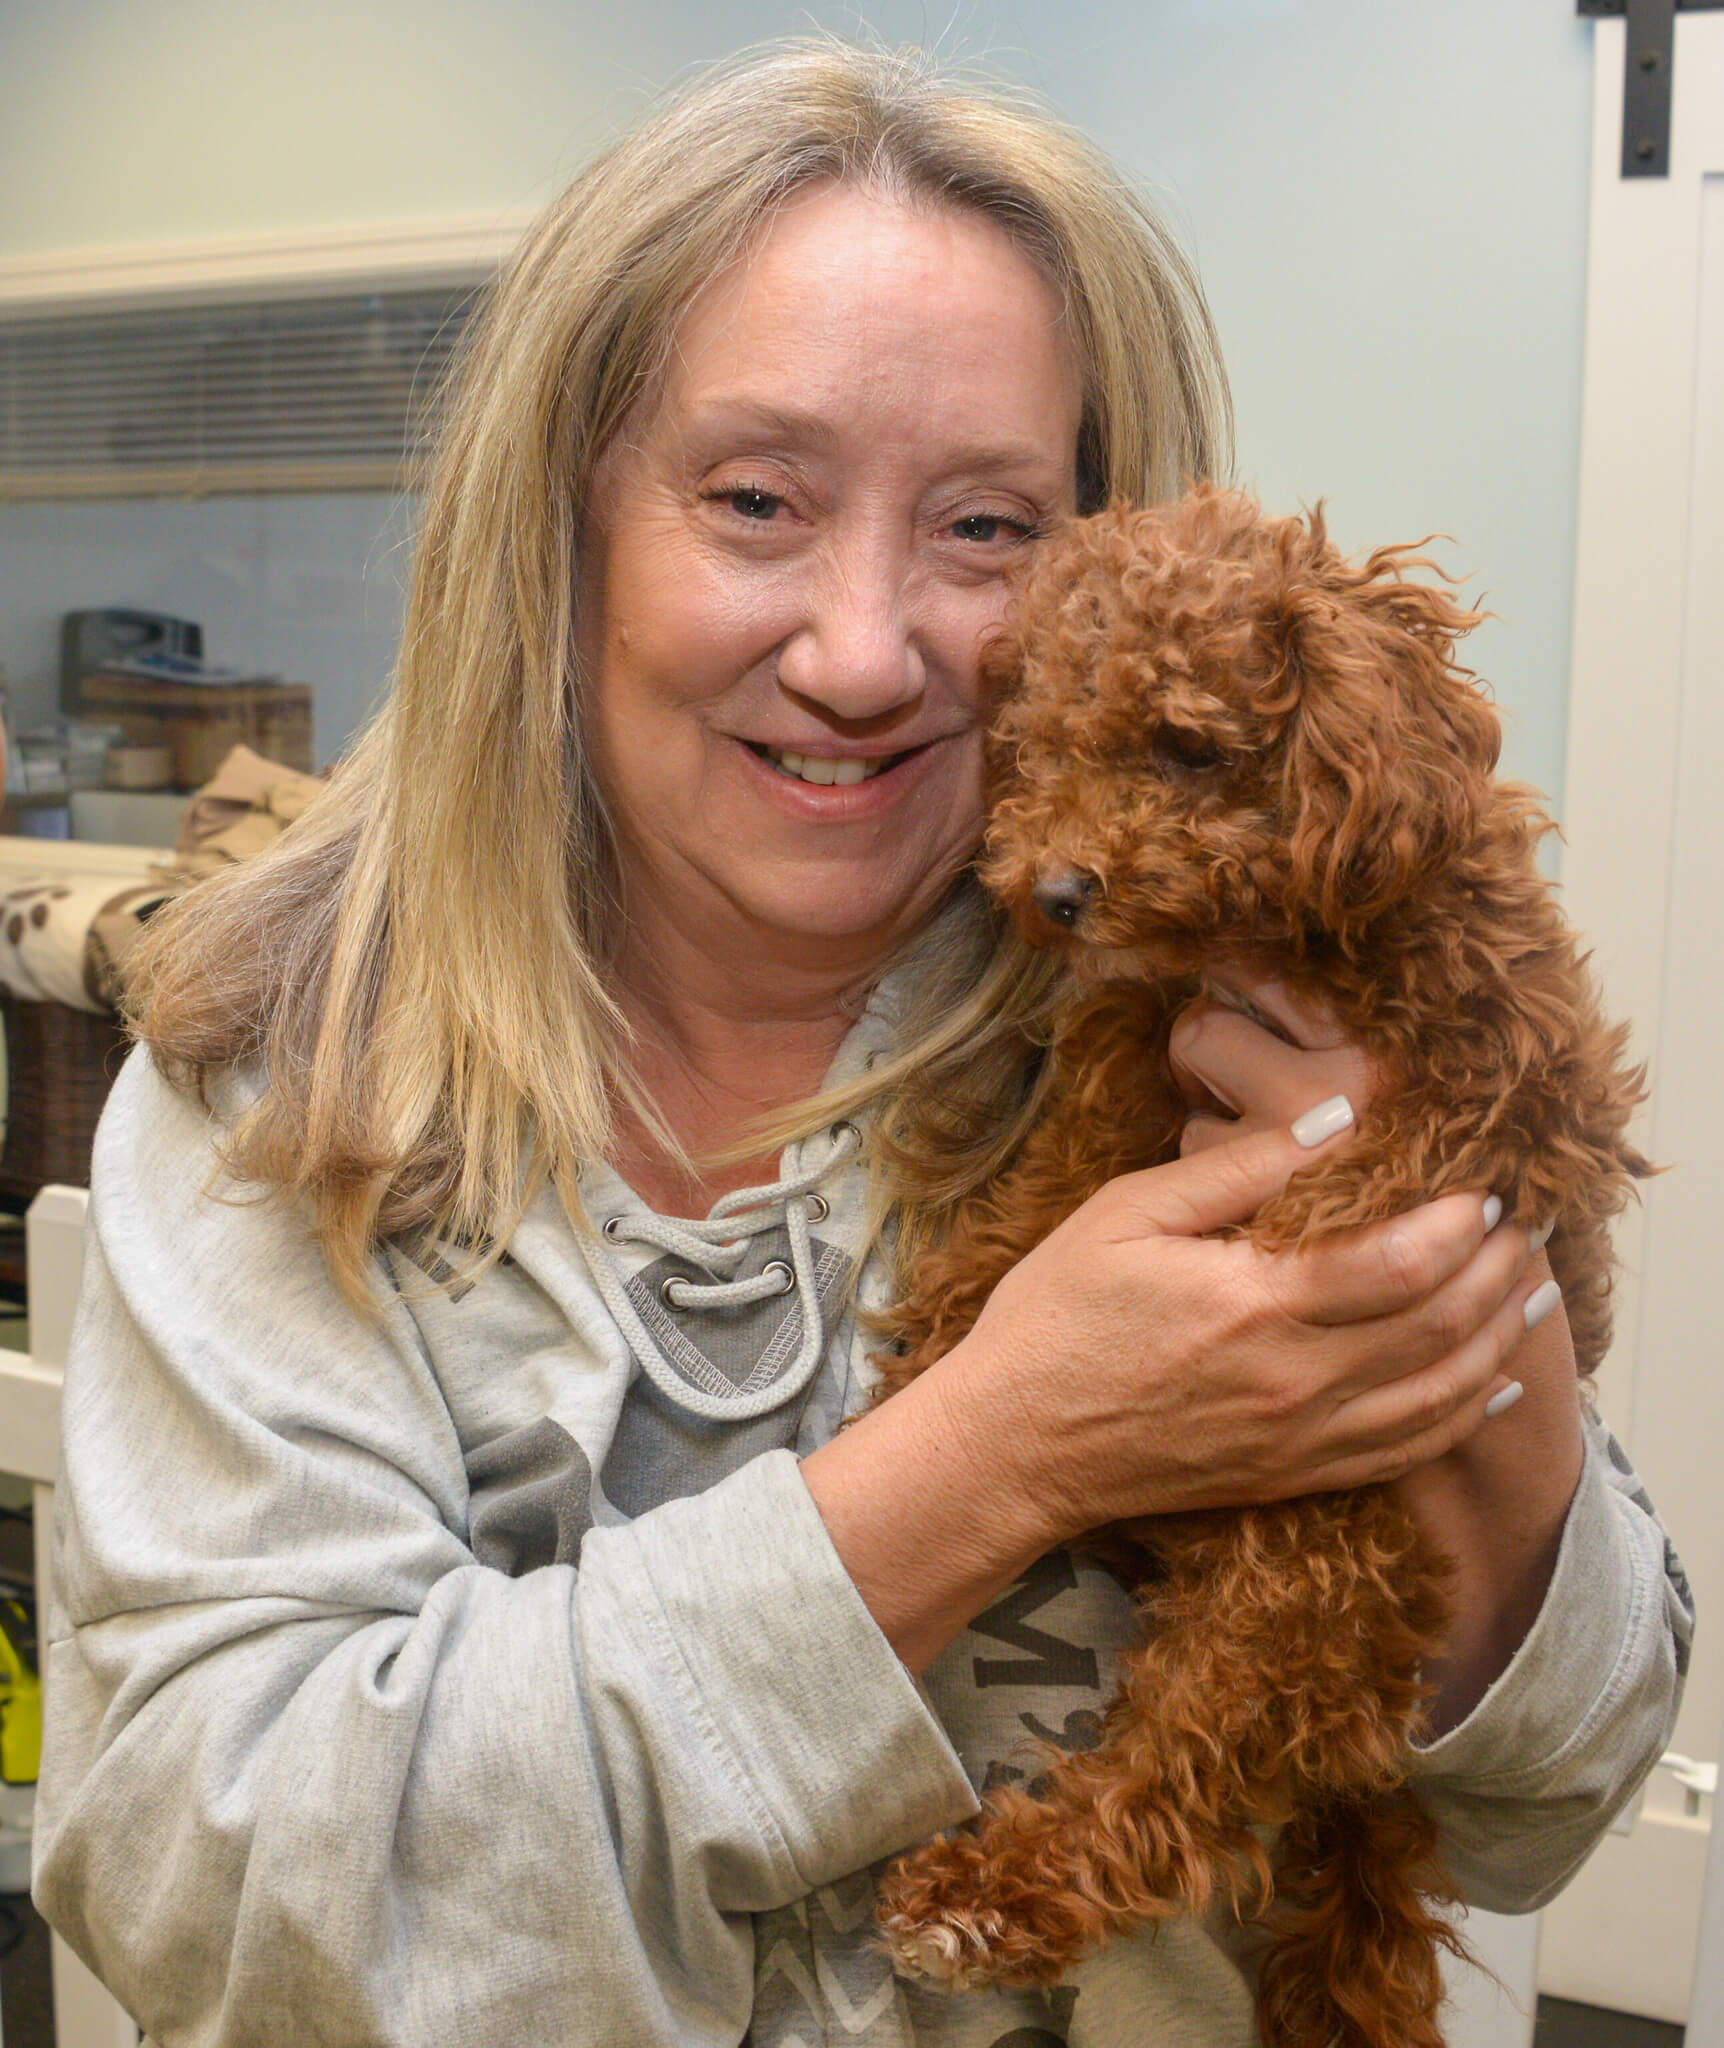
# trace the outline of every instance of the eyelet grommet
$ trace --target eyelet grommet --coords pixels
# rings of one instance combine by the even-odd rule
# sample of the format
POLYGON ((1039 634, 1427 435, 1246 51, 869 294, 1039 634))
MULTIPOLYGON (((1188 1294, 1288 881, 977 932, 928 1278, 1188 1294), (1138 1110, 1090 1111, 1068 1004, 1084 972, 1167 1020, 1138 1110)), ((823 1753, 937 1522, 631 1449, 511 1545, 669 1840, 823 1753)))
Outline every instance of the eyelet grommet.
POLYGON ((824 1222, 830 1213, 830 1203, 819 1193, 810 1193, 803 1198, 808 1206, 808 1220, 812 1223, 824 1222))
POLYGON ((683 1305, 674 1291, 680 1289, 684 1283, 681 1276, 673 1275, 661 1281, 659 1288, 660 1299, 669 1310, 679 1310, 683 1305))
POLYGON ((621 1227, 623 1220, 620 1216, 613 1216, 606 1219, 602 1225, 602 1232, 605 1237, 614 1241, 618 1240, 622 1234, 621 1227))
POLYGON ((768 1261, 761 1269, 763 1276, 776 1272, 782 1276, 783 1283, 776 1292, 781 1295, 792 1291, 795 1285, 795 1276, 790 1266, 781 1260, 768 1261))
POLYGON ((846 1136, 861 1140, 861 1131, 852 1121, 844 1120, 831 1125, 829 1134, 836 1144, 846 1136))

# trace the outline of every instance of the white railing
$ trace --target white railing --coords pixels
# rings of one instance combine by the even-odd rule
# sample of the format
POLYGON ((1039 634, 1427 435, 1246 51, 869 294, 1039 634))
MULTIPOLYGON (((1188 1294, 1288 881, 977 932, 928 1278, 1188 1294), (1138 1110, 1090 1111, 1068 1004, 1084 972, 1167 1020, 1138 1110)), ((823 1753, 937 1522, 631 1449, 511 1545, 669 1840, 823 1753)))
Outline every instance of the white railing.
MULTIPOLYGON (((50 1532, 54 1483, 57 1473, 61 1380, 81 1276, 87 1195, 83 1190, 49 1185, 36 1196, 26 1220, 31 1352, 28 1356, 0 1352, 0 1469, 29 1478, 33 1483, 39 1634, 45 1642, 51 1595, 50 1532)), ((55 1933, 51 1942, 56 2048, 138 2048, 138 2029, 121 2006, 55 1933)))

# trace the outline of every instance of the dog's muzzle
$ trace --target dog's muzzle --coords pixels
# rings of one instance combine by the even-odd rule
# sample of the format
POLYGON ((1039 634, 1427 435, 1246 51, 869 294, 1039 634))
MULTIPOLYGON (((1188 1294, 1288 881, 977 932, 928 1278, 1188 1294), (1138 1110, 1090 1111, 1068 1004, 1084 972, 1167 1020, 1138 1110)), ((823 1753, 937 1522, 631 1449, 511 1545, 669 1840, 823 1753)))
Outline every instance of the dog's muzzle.
POLYGON ((1096 877, 1062 863, 1049 862, 1040 872, 1031 892, 1033 901, 1049 922, 1064 928, 1074 927, 1099 886, 1096 877))

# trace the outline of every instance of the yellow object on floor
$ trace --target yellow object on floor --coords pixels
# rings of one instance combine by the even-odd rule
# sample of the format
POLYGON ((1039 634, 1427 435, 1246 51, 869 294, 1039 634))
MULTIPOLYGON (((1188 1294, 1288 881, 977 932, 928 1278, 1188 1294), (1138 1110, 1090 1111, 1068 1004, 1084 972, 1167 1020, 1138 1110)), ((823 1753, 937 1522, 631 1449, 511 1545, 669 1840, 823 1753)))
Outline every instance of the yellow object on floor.
POLYGON ((39 1775, 42 1729, 42 1701, 40 1680, 27 1652, 34 1635, 27 1606, 16 1598, 0 1598, 0 1780, 12 1784, 33 1784, 39 1775))

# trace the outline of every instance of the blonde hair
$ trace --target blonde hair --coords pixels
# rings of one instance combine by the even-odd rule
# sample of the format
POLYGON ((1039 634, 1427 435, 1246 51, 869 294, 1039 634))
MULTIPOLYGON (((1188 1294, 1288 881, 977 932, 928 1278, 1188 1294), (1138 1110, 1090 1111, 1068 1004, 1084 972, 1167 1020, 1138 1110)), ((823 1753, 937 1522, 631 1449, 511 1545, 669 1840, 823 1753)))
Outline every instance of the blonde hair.
MULTIPOLYGON (((537 222, 469 333, 428 491, 394 693, 321 800, 267 855, 199 887, 156 919, 134 983, 134 1027, 179 1085, 204 1089, 219 1070, 257 1061, 263 1088, 227 1131, 225 1161, 236 1177, 308 1198, 335 1277, 359 1301, 378 1238, 426 1228, 472 1246, 498 1245, 547 1176, 575 1219, 577 1162, 606 1153, 618 1094, 654 1122, 630 1074, 627 1035, 604 976, 615 902, 602 811, 582 749, 573 678, 573 571, 588 481, 630 410, 651 397, 684 310, 794 191, 823 180, 867 184, 908 200, 977 212, 995 223, 1051 283, 1082 371, 1079 504, 1156 500, 1223 466, 1229 425, 1225 380, 1197 281, 1169 235, 1104 155, 1025 96, 942 72, 919 52, 885 53, 822 39, 777 43, 701 74, 604 153, 537 222)), ((907 1015, 904 1053, 843 1099, 898 1090, 896 1156, 911 1157, 917 1119, 932 1114, 951 1143, 939 1173, 902 1191, 924 1209, 980 1175, 1013 1140, 1046 973, 1017 950, 969 884, 907 1015)))

